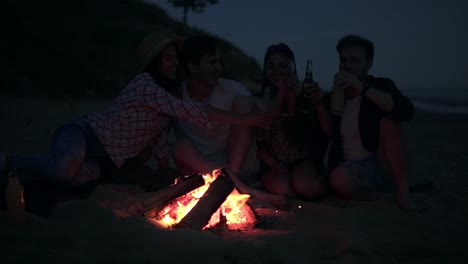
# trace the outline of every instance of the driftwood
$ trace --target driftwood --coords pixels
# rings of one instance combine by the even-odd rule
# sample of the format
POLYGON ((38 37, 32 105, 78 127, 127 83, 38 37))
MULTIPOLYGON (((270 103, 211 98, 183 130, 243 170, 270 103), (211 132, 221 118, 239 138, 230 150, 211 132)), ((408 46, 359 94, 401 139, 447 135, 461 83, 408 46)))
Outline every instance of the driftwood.
POLYGON ((235 185, 234 184, 227 174, 219 174, 215 180, 211 183, 208 189, 200 199, 197 203, 195 207, 191 209, 189 213, 174 227, 179 228, 189 228, 193 229, 200 230, 207 224, 212 216, 220 207, 224 202, 229 195, 234 189, 235 185))
POLYGON ((151 216, 155 212, 159 211, 171 201, 183 195, 204 185, 205 183, 202 175, 197 174, 187 177, 183 181, 159 191, 155 192, 141 194, 134 197, 134 201, 140 203, 142 209, 146 216, 151 216))

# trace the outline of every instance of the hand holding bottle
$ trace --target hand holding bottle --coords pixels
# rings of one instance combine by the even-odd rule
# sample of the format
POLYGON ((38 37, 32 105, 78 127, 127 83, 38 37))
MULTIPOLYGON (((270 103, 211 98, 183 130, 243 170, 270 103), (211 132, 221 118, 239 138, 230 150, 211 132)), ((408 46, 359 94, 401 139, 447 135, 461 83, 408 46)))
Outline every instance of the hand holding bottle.
POLYGON ((325 94, 323 90, 322 90, 317 82, 309 82, 307 83, 307 87, 308 88, 304 89, 304 95, 308 100, 308 101, 314 105, 321 101, 324 98, 325 94))
POLYGON ((363 88, 363 84, 361 80, 360 80, 353 74, 349 72, 341 71, 337 73, 336 73, 334 77, 333 86, 342 89, 350 89, 354 91, 355 93, 360 94, 363 88))

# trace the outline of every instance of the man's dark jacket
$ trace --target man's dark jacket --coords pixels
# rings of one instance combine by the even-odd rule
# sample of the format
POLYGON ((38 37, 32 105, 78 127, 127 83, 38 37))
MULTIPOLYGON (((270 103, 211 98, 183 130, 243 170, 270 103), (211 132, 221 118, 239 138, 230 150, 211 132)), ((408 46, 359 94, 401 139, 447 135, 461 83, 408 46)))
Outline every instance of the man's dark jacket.
MULTIPOLYGON (((382 117, 390 118, 398 122, 405 122, 411 120, 414 114, 415 110, 411 101, 398 90, 393 81, 387 78, 377 78, 373 76, 368 76, 366 79, 366 84, 372 89, 376 89, 390 94, 393 100, 393 108, 391 112, 387 112, 368 99, 367 97, 363 96, 360 107, 359 116, 359 130, 363 146, 368 152, 376 153, 378 148, 380 132, 380 121, 382 117)), ((333 122, 334 132, 331 142, 328 163, 328 171, 330 174, 331 171, 338 163, 343 162, 343 155, 341 133, 341 117, 333 117, 333 122)))

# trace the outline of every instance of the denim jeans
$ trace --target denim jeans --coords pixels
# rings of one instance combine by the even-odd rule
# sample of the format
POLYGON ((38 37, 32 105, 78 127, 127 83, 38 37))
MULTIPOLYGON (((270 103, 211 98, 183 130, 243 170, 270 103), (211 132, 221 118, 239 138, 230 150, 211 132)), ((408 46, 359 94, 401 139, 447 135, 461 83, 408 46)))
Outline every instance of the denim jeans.
POLYGON ((376 156, 372 156, 361 160, 353 161, 348 161, 341 164, 349 164, 359 168, 360 172, 368 180, 371 185, 375 187, 376 191, 383 192, 387 192, 394 191, 395 187, 393 182, 389 175, 386 174, 380 163, 380 162, 376 156))
POLYGON ((19 171, 31 175, 45 177, 55 181, 67 183, 73 186, 81 185, 97 181, 111 182, 125 184, 137 184, 142 180, 149 178, 154 178, 154 171, 145 165, 151 155, 151 147, 147 147, 137 156, 128 160, 118 169, 109 156, 92 128, 82 119, 78 119, 64 125, 57 129, 54 134, 52 141, 51 155, 22 156, 20 155, 13 155, 14 162, 19 171))
POLYGON ((51 155, 41 155, 29 156, 13 155, 14 162, 20 173, 22 172, 35 175, 39 174, 53 180, 70 183, 72 185, 81 185, 101 178, 101 163, 109 159, 103 147, 90 127, 80 119, 78 119, 62 126, 55 131, 52 141, 51 155))

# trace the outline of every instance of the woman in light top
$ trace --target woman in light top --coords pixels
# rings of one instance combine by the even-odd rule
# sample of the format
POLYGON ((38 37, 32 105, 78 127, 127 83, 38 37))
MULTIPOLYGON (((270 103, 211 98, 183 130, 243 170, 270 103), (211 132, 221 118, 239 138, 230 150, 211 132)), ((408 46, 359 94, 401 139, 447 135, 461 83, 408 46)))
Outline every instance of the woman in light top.
POLYGON ((295 196, 305 199, 315 199, 323 195, 327 189, 324 174, 323 158, 328 141, 328 136, 331 131, 331 122, 322 101, 324 94, 317 83, 313 83, 313 88, 305 91, 315 106, 314 114, 301 114, 301 105, 292 102, 291 95, 298 102, 302 99, 301 86, 297 77, 294 54, 286 44, 282 43, 268 47, 264 59, 264 68, 263 73, 264 79, 263 90, 268 89, 271 97, 271 106, 273 114, 273 122, 270 130, 259 145, 258 156, 261 162, 261 180, 266 190, 272 193, 288 196, 295 196), (282 106, 282 98, 290 98, 285 100, 288 104, 293 103, 293 106, 282 106), (281 115, 281 111, 288 111, 287 116, 281 115))

